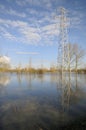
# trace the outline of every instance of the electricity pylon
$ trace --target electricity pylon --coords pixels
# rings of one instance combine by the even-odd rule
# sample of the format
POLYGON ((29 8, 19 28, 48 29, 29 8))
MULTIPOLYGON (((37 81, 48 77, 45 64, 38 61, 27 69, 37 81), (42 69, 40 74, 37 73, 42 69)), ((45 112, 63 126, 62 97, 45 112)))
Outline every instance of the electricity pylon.
POLYGON ((63 72, 65 68, 65 52, 67 48, 68 40, 68 35, 67 31, 68 27, 67 14, 67 12, 65 8, 61 7, 60 10, 61 15, 60 16, 60 29, 59 38, 58 51, 58 63, 62 73, 63 73, 63 72))

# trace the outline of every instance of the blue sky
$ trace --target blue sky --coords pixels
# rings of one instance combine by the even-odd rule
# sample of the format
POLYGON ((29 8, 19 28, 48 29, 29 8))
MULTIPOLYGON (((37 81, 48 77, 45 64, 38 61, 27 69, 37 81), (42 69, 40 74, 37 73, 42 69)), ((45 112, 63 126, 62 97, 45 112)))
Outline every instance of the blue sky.
POLYGON ((31 57, 33 66, 40 66, 41 63, 43 63, 45 67, 50 65, 51 64, 56 64, 57 62, 59 32, 59 21, 58 16, 60 15, 59 12, 60 7, 63 7, 67 9, 68 13, 68 17, 70 21, 70 25, 68 29, 68 41, 72 43, 76 43, 83 48, 86 49, 86 0, 0 0, 0 51, 1 55, 7 55, 10 57, 12 65, 15 66, 21 63, 22 67, 23 66, 29 63, 29 60, 31 57))

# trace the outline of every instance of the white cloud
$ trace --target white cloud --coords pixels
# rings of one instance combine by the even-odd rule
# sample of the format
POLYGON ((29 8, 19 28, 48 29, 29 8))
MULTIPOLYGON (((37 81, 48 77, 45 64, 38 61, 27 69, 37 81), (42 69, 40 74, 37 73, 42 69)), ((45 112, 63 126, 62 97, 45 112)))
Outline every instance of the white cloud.
POLYGON ((15 36, 9 32, 3 27, 0 26, 0 32, 1 36, 0 37, 2 36, 8 39, 13 40, 17 40, 15 36))
POLYGON ((49 24, 42 27, 41 25, 40 27, 37 25, 34 26, 36 27, 31 27, 31 25, 30 25, 26 22, 21 21, 17 20, 16 21, 8 20, 0 19, 0 23, 3 27, 3 28, 1 26, 0 30, 3 30, 1 31, 5 33, 2 33, 5 38, 13 39, 19 41, 24 42, 22 43, 35 44, 35 45, 39 44, 39 41, 42 41, 43 38, 43 41, 48 41, 52 39, 52 35, 54 38, 54 36, 58 36, 59 33, 58 24, 49 24), (18 31, 16 32, 20 35, 18 36, 14 35, 10 32, 10 28, 12 30, 18 31), (7 31, 8 29, 9 31, 7 31), (5 29, 4 27, 5 26, 5 29))
POLYGON ((58 24, 51 24, 46 26, 45 26, 42 28, 44 33, 46 34, 44 35, 51 35, 56 36, 54 35, 58 36, 59 32, 59 28, 58 24))
POLYGON ((25 18, 27 16, 24 12, 20 12, 15 10, 11 8, 6 8, 6 6, 2 5, 0 5, 0 13, 14 16, 25 18))
POLYGON ((22 7, 23 7, 28 5, 33 6, 41 7, 49 9, 51 8, 52 4, 51 0, 23 0, 25 1, 20 0, 16 0, 16 4, 22 7))
POLYGON ((30 55, 38 55, 40 53, 36 52, 15 52, 18 54, 30 55))
POLYGON ((3 35, 4 37, 12 40, 16 40, 16 37, 10 33, 9 32, 5 32, 3 35))
MULTIPOLYGON (((6 38, 7 38, 19 41, 20 42, 31 44, 35 44, 35 45, 40 43, 41 44, 43 44, 43 41, 45 41, 50 44, 49 40, 50 41, 54 42, 53 41, 53 40, 55 37, 57 38, 59 34, 59 15, 58 13, 58 18, 56 12, 52 12, 50 15, 49 12, 45 12, 47 11, 43 12, 43 15, 39 13, 39 15, 39 19, 37 16, 37 18, 33 17, 33 18, 31 17, 25 18, 25 21, 16 20, 12 20, 8 19, 9 20, 4 19, 0 19, 0 31, 1 35, 5 37, 6 38), (40 16, 44 16, 42 17, 40 17, 40 16), (32 20, 32 24, 31 22, 32 20), (41 40, 41 43, 40 42, 41 40)), ((79 15, 78 12, 72 12, 72 14, 70 19, 71 23, 70 21, 70 27, 72 28, 76 28, 80 27, 83 16, 81 13, 79 17, 79 15)), ((22 15, 11 9, 9 9, 9 13, 12 14, 16 15, 20 17, 25 16, 25 15, 26 14, 22 15)), ((21 0, 18 1, 16 0, 17 3, 21 2, 21 5, 23 2, 27 3, 31 3, 29 4, 36 2, 35 0, 26 0, 22 2, 21 0)), ((37 14, 38 12, 35 8, 33 9, 28 8, 25 10, 30 11, 31 11, 32 14, 37 14)), ((36 5, 40 5, 40 2, 42 1, 37 1, 36 5)), ((47 3, 52 3, 50 2, 52 1, 48 0, 47 3)), ((46 3, 46 0, 44 0, 43 3, 46 3)), ((2 8, 4 8, 3 5, 2 8)))
POLYGON ((55 30, 56 26, 55 28, 56 24, 51 24, 43 27, 43 31, 50 31, 55 30))
POLYGON ((31 8, 26 8, 26 12, 31 15, 36 15, 34 16, 39 15, 40 15, 40 12, 38 11, 34 8, 35 9, 31 8))
POLYGON ((28 28, 24 27, 26 28, 20 28, 21 35, 22 33, 24 37, 24 38, 29 41, 29 40, 32 41, 36 41, 36 42, 40 40, 41 38, 39 34, 37 33, 37 29, 36 28, 26 27, 28 28))
POLYGON ((18 0, 16 0, 16 4, 18 4, 20 6, 24 6, 28 3, 24 0, 25 1, 18 0))
MULTIPOLYGON (((29 26, 28 23, 20 21, 16 21, 6 20, 0 19, 0 23, 5 26, 8 27, 9 27, 8 29, 10 29, 10 26, 11 28, 12 26, 11 30, 12 29, 15 29, 16 27, 16 31, 21 35, 21 40, 23 37, 23 42, 29 42, 27 41, 31 42, 29 41, 35 41, 35 42, 39 41, 41 37, 40 36, 37 32, 37 29, 29 26)), ((1 26, 0 30, 2 30, 2 35, 7 38, 12 39, 16 40, 15 39, 19 37, 14 36, 10 33, 3 27, 3 29, 1 26)))
POLYGON ((10 57, 4 56, 0 56, 0 63, 10 64, 10 57))
POLYGON ((26 14, 24 13, 20 13, 12 9, 8 9, 10 10, 6 10, 6 12, 7 14, 16 16, 25 18, 26 16, 26 14))
POLYGON ((70 20, 70 27, 72 28, 76 28, 77 29, 81 28, 83 21, 85 17, 85 13, 84 15, 81 11, 80 13, 80 10, 72 10, 74 11, 70 10, 69 9, 69 14, 71 14, 71 16, 69 16, 70 20))

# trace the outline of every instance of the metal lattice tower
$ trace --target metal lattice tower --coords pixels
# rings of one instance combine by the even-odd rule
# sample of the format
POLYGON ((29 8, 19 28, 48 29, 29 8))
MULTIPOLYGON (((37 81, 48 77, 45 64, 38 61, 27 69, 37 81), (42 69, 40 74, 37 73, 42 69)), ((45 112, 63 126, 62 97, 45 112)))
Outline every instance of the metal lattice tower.
POLYGON ((67 29, 68 22, 67 21, 67 13, 66 9, 62 7, 61 9, 60 7, 60 14, 61 12, 60 19, 60 31, 59 38, 58 51, 58 61, 59 67, 62 67, 60 68, 62 72, 63 72, 63 71, 65 67, 65 51, 67 48, 67 46, 66 46, 68 42, 68 38, 67 29))

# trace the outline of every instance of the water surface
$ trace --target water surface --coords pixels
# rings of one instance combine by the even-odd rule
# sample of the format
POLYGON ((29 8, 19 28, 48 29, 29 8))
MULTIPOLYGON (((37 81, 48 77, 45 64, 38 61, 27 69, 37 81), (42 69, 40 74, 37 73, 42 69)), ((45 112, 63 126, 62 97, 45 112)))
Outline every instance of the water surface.
POLYGON ((82 74, 77 74, 77 75, 73 73, 69 76, 68 74, 64 74, 64 77, 60 77, 62 76, 58 74, 45 74, 39 75, 35 74, 2 74, 1 72, 0 77, 0 130, 57 130, 59 127, 70 124, 70 123, 75 121, 86 117, 86 111, 85 113, 86 107, 86 75, 82 74))

